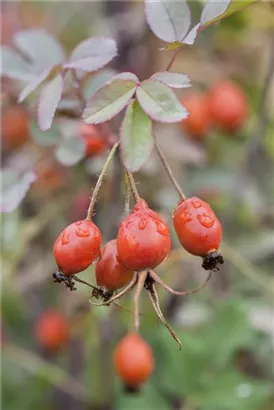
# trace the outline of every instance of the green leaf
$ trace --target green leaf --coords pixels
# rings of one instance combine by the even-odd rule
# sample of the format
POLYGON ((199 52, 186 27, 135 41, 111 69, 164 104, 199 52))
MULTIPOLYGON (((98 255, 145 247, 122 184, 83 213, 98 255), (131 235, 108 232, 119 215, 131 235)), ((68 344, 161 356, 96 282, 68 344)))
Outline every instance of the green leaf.
POLYGON ((62 75, 58 74, 47 84, 42 88, 40 95, 38 109, 38 123, 41 130, 47 130, 51 127, 54 115, 62 95, 63 87, 63 79, 62 75))
POLYGON ((105 65, 111 61, 117 54, 117 46, 115 40, 110 38, 102 37, 93 37, 83 41, 76 46, 71 55, 70 61, 63 66, 66 68, 70 68, 77 69, 88 72, 97 70, 105 65))
POLYGON ((271 395, 271 390, 270 386, 267 382, 257 381, 244 377, 235 371, 226 369, 226 372, 222 374, 218 374, 217 377, 212 378, 208 377, 207 382, 204 386, 205 387, 198 390, 194 397, 195 406, 207 410, 257 410, 271 395))
POLYGON ((152 127, 152 121, 144 112, 136 100, 129 103, 120 131, 120 135, 122 151, 122 159, 126 169, 133 172, 138 171, 146 161, 150 154, 153 146, 152 127))
POLYGON ((115 401, 115 409, 124 410, 150 410, 154 409, 161 410, 169 410, 170 407, 167 401, 161 396, 160 392, 153 387, 149 381, 140 392, 136 395, 124 394, 120 394, 115 401))
POLYGON ((27 56, 33 61, 34 65, 38 72, 47 68, 53 65, 59 64, 63 62, 65 58, 64 51, 58 41, 51 35, 42 29, 31 29, 28 30, 17 32, 13 38, 14 43, 18 47, 20 51, 27 56))
POLYGON ((15 170, 10 169, 6 169, 1 171, 2 194, 1 201, 1 212, 11 212, 15 210, 20 204, 26 195, 31 185, 36 179, 36 175, 31 171, 26 172, 23 174, 15 170))
POLYGON ((114 77, 95 93, 88 102, 83 114, 83 117, 86 123, 96 124, 110 120, 122 110, 123 110, 135 93, 138 79, 130 73, 122 73, 114 77))
POLYGON ((32 121, 30 125, 30 132, 33 139, 36 143, 42 146, 53 146, 57 144, 59 142, 60 138, 60 134, 57 127, 53 125, 50 130, 44 131, 41 130, 38 126, 36 122, 37 121, 32 121))
POLYGON ((202 12, 200 21, 203 26, 206 22, 211 22, 216 18, 223 14, 226 10, 231 0, 220 0, 218 1, 207 1, 204 8, 202 12))
POLYGON ((234 299, 222 302, 216 307, 216 314, 211 324, 207 326, 206 331, 203 337, 204 343, 207 347, 208 353, 211 357, 211 363, 220 368, 230 362, 232 357, 237 349, 248 346, 252 340, 252 329, 248 321, 247 313, 245 307, 240 300, 234 299))
POLYGON ((180 42, 176 41, 176 42, 169 43, 168 45, 158 50, 163 51, 174 51, 182 47, 183 46, 182 42, 180 42))
POLYGON ((153 120, 168 123, 178 122, 186 118, 188 114, 186 110, 182 105, 176 96, 173 91, 164 84, 158 81, 152 80, 144 80, 137 89, 136 94, 138 100, 141 106, 148 116, 150 116, 153 120))
POLYGON ((180 73, 177 73, 165 71, 163 72, 158 72, 153 74, 150 78, 150 79, 162 82, 163 83, 172 88, 187 88, 191 86, 190 80, 188 76, 184 74, 180 73))
POLYGON ((59 163, 60 163, 65 166, 71 166, 77 164, 80 160, 84 158, 85 154, 85 150, 86 148, 84 140, 80 138, 65 138, 56 149, 55 151, 55 155, 59 163))
POLYGON ((53 70, 54 67, 52 66, 42 71, 42 73, 34 78, 21 92, 19 96, 18 101, 20 103, 24 101, 29 95, 47 79, 53 70))
POLYGON ((21 56, 8 46, 1 46, 0 49, 2 60, 1 75, 18 80, 27 81, 32 81, 35 76, 34 72, 31 71, 31 66, 26 62, 25 62, 21 56))
POLYGON ((202 338, 194 334, 186 333, 186 331, 179 333, 179 337, 182 343, 182 350, 178 351, 166 333, 166 329, 161 327, 155 331, 154 337, 157 337, 157 342, 153 343, 155 355, 155 360, 157 364, 155 377, 160 390, 176 397, 187 396, 193 393, 201 387, 201 377, 202 369, 204 369, 208 359, 206 348, 204 346, 202 338))
POLYGON ((169 42, 182 41, 187 33, 190 26, 191 20, 190 12, 189 8, 187 4, 184 0, 178 1, 161 0, 157 1, 146 0, 145 5, 145 9, 146 17, 148 24, 155 35, 164 41, 169 42))
POLYGON ((106 69, 99 71, 101 72, 96 73, 89 78, 86 82, 84 86, 84 94, 86 99, 89 99, 97 90, 103 86, 105 82, 109 81, 112 77, 116 75, 117 73, 114 69, 106 69))
POLYGON ((236 0, 232 0, 227 8, 224 13, 217 17, 212 19, 213 20, 208 21, 203 24, 203 28, 205 28, 223 19, 228 17, 233 14, 241 11, 247 7, 258 2, 260 0, 242 0, 240 1, 236 0))

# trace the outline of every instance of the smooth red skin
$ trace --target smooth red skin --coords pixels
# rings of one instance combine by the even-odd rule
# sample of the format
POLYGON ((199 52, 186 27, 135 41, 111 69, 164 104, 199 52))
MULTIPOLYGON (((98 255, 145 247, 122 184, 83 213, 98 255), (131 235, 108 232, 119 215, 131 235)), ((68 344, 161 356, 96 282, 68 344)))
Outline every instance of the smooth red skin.
POLYGON ((132 212, 120 225, 117 240, 118 255, 122 263, 130 269, 137 271, 149 268, 154 268, 160 264, 169 254, 171 246, 171 240, 168 227, 159 215, 150 209, 145 201, 140 199, 134 207, 132 212))
POLYGON ((99 134, 95 126, 94 125, 82 123, 79 128, 79 134, 84 140, 86 145, 86 149, 85 153, 86 157, 91 157, 100 154, 106 150, 106 144, 102 137, 99 134))
POLYGON ((195 93, 188 96, 182 100, 182 103, 189 113, 189 115, 186 119, 181 122, 181 127, 186 130, 189 135, 202 139, 210 128, 211 122, 210 115, 208 107, 208 101, 207 97, 203 94, 195 93))
POLYGON ((138 387, 144 383, 150 376, 154 368, 154 360, 152 351, 149 345, 137 334, 132 332, 125 336, 117 346, 114 352, 114 364, 116 372, 126 385, 132 387, 138 387))
POLYGON ((192 197, 178 203, 173 215, 173 222, 177 235, 182 246, 191 254, 199 256, 206 256, 211 251, 218 250, 222 239, 222 228, 220 223, 214 212, 207 203, 196 197, 192 197))
POLYGON ((209 94, 208 101, 210 113, 213 121, 218 125, 227 131, 234 132, 241 128, 248 114, 248 106, 246 96, 242 89, 236 84, 232 82, 226 81, 221 81, 214 86, 211 90, 209 94))
POLYGON ((70 332, 70 327, 68 322, 65 317, 53 310, 45 311, 40 317, 35 326, 34 332, 37 340, 40 345, 45 348, 50 350, 54 350, 64 345, 68 341, 70 332))
POLYGON ((118 257, 117 247, 116 240, 111 240, 105 245, 101 251, 101 256, 100 260, 96 265, 95 269, 96 279, 97 285, 105 288, 110 291, 113 291, 123 287, 129 283, 132 279, 134 271, 127 268, 122 264, 118 257))
POLYGON ((3 110, 2 114, 1 123, 1 136, 3 148, 9 150, 15 149, 21 146, 28 141, 29 137, 29 115, 23 107, 19 106, 10 106, 3 110))
POLYGON ((82 220, 73 223, 65 228, 58 237, 54 245, 53 253, 58 267, 64 275, 69 276, 82 271, 86 269, 94 260, 100 256, 101 234, 97 226, 91 220, 82 220))

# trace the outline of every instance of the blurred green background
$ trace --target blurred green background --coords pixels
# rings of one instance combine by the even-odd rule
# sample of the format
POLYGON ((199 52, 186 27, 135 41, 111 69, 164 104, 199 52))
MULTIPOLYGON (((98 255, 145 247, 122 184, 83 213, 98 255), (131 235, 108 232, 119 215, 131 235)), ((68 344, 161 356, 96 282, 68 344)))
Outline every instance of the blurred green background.
MULTIPOLYGON (((175 174, 187 195, 197 195, 209 202, 222 222, 224 233, 222 252, 226 262, 203 291, 187 298, 175 297, 160 291, 161 305, 166 316, 180 337, 184 348, 180 351, 163 325, 159 325, 147 295, 142 298, 141 335, 151 344, 156 360, 155 373, 139 394, 127 395, 114 374, 111 351, 132 324, 132 314, 114 307, 93 307, 89 304, 90 290, 80 284, 74 293, 52 282, 52 274, 55 270, 52 247, 56 237, 66 225, 85 216, 89 195, 104 161, 104 155, 85 160, 72 167, 65 167, 55 159, 52 148, 40 145, 31 136, 18 147, 4 148, 2 155, 2 168, 33 164, 38 177, 19 208, 2 216, 2 405, 5 410, 62 409, 89 410, 270 410, 274 407, 273 382, 273 223, 273 158, 274 154, 273 131, 273 77, 274 17, 273 2, 263 2, 250 7, 201 32, 194 46, 182 48, 172 70, 189 74, 194 90, 207 90, 219 79, 234 80, 243 87, 249 103, 249 116, 243 128, 235 136, 214 129, 201 141, 189 138, 178 125, 157 125, 158 137, 175 174), (68 319, 71 333, 69 342, 57 351, 45 351, 35 337, 35 326, 41 314, 48 309, 55 309, 68 319)), ((2 2, 2 43, 9 44, 15 31, 36 27, 44 27, 58 38, 69 52, 80 41, 92 35, 107 35, 116 39, 119 45, 119 55, 109 67, 114 70, 135 72, 142 80, 165 67, 171 55, 159 50, 164 45, 150 31, 144 19, 144 4, 140 2, 61 2, 2 2)), ((123 176, 118 158, 114 162, 100 193, 95 219, 103 234, 104 242, 114 238, 124 211, 123 176)), ((156 156, 152 154, 150 160, 136 176, 140 195, 172 225, 172 210, 178 199, 156 156)), ((181 248, 173 233, 173 249, 169 259, 156 270, 168 284, 179 290, 189 289, 206 278, 199 259, 188 254, 181 248)), ((3 78, 1 97, 2 105, 12 105, 19 86, 3 78)), ((100 75, 109 75, 106 69, 87 77, 87 94, 102 81, 100 75)), ((191 2, 193 21, 198 20, 202 3, 191 2)), ((78 277, 95 284, 92 266, 78 277)), ((131 308, 130 295, 122 300, 124 306, 131 308)), ((179 97, 185 96, 183 90, 178 92, 179 97)))

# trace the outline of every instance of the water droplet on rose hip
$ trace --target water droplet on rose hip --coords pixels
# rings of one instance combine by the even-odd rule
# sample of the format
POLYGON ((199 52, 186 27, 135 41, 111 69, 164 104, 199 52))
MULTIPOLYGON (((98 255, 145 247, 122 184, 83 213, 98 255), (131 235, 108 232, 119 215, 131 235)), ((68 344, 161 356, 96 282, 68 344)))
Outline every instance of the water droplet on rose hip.
POLYGON ((67 245, 70 241, 71 236, 70 232, 66 231, 65 231, 62 236, 61 239, 62 246, 63 245, 67 245))
POLYGON ((205 213, 197 215, 197 218, 201 225, 202 225, 206 228, 211 228, 214 224, 214 218, 213 218, 208 214, 205 213))
POLYGON ((79 237, 86 237, 90 236, 90 232, 87 230, 85 230, 81 228, 77 228, 75 231, 76 235, 79 237))
POLYGON ((165 236, 167 236, 169 232, 168 227, 162 223, 156 223, 157 228, 157 232, 162 235, 165 236))
POLYGON ((181 222, 184 223, 186 223, 192 221, 192 218, 190 213, 186 210, 184 210, 180 215, 179 217, 181 222))
POLYGON ((202 206, 201 202, 197 199, 195 199, 191 201, 192 204, 195 209, 196 207, 196 209, 201 207, 202 206))
POLYGON ((82 221, 78 221, 74 224, 77 226, 80 226, 82 223, 82 221))
POLYGON ((141 218, 140 222, 139 222, 138 226, 140 230, 144 230, 146 227, 148 223, 148 219, 146 218, 141 218))

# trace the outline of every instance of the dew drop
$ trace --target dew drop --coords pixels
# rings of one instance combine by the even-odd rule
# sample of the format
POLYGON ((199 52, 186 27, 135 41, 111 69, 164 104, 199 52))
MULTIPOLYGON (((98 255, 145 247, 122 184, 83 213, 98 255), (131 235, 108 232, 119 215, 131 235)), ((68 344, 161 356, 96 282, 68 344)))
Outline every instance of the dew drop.
POLYGON ((186 223, 192 221, 192 218, 190 213, 185 209, 180 215, 180 217, 179 217, 181 222, 184 223, 186 223))
POLYGON ((148 223, 148 219, 146 218, 141 218, 140 222, 139 222, 138 226, 140 230, 144 230, 146 227, 148 223))
POLYGON ((83 223, 81 221, 77 221, 75 224, 77 226, 79 226, 83 223))
POLYGON ((63 245, 67 245, 70 241, 70 236, 71 238, 70 232, 66 231, 65 231, 62 236, 61 239, 62 246, 63 245))
POLYGON ((87 230, 85 230, 81 228, 77 228, 75 231, 76 235, 79 237, 86 237, 90 236, 90 232, 87 230))
POLYGON ((167 236, 169 232, 168 229, 168 227, 162 223, 156 223, 157 228, 157 232, 162 235, 165 236, 167 236))
POLYGON ((214 218, 213 218, 208 214, 205 213, 197 215, 197 218, 201 225, 202 225, 206 228, 211 228, 214 224, 214 218))
POLYGON ((191 201, 192 204, 195 209, 196 207, 196 209, 201 207, 202 205, 202 203, 197 199, 195 199, 191 201))

